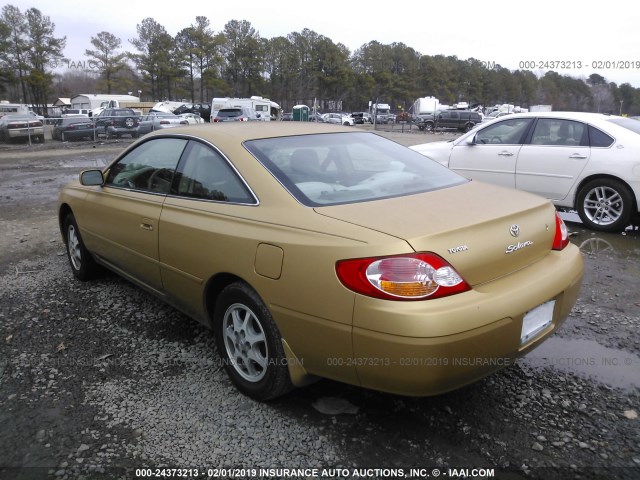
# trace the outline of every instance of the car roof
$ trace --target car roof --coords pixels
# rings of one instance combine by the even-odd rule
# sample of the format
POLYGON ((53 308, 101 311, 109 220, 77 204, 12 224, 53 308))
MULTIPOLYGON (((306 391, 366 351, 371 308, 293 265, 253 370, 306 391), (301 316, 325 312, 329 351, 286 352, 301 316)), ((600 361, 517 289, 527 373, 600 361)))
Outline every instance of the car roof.
POLYGON ((509 115, 510 118, 528 117, 549 118, 559 118, 581 120, 585 122, 591 122, 608 121, 606 120, 616 117, 614 116, 601 113, 585 112, 555 111, 550 112, 537 112, 515 113, 509 115))
MULTIPOLYGON (((155 136, 172 136, 181 134, 198 137, 215 144, 226 144, 233 143, 238 144, 250 140, 288 136, 343 132, 355 132, 352 128, 313 122, 222 122, 217 124, 205 123, 173 128, 168 131, 161 130, 148 134, 143 138, 151 138, 155 136)), ((357 131, 361 134, 366 132, 357 131)))

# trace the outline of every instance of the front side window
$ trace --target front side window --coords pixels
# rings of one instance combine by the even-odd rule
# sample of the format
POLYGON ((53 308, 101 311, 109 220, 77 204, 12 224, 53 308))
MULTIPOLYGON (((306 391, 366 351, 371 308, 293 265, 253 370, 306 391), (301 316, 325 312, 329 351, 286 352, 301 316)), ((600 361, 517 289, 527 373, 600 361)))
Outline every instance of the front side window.
POLYGON ((245 146, 279 181, 300 203, 309 206, 317 206, 359 202, 416 194, 462 184, 467 180, 443 166, 428 159, 416 152, 375 134, 360 132, 305 135, 262 139, 245 142, 245 146))
POLYGON ((175 169, 187 143, 187 140, 174 138, 159 138, 150 140, 138 146, 110 167, 105 186, 119 187, 163 194, 169 193, 175 169))
POLYGON ((236 203, 251 204, 257 203, 249 190, 229 163, 217 152, 205 145, 193 141, 179 167, 171 194, 197 199, 236 203))
POLYGON ((476 134, 475 141, 476 144, 496 144, 515 145, 523 143, 525 134, 532 120, 531 118, 517 118, 501 121, 491 125, 481 130, 476 134))

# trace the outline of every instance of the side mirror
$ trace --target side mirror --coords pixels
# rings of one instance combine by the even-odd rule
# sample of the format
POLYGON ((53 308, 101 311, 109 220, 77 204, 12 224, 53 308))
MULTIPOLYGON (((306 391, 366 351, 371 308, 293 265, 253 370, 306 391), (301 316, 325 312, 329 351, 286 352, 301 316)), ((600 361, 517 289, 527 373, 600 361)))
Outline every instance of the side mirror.
POLYGON ((80 173, 80 183, 84 186, 102 186, 104 182, 104 178, 101 170, 87 170, 80 173))
POLYGON ((472 135, 468 137, 464 140, 464 143, 467 145, 474 145, 476 144, 475 139, 475 135, 472 135))

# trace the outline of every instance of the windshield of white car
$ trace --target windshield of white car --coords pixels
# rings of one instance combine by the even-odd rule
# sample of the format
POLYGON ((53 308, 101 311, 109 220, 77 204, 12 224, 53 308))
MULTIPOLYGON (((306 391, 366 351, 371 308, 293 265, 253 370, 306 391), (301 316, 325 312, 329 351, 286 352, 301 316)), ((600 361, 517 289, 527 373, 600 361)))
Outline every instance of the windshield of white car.
POLYGON ((245 146, 280 182, 300 203, 311 207, 359 202, 416 194, 463 184, 468 180, 414 151, 375 134, 374 133, 338 133, 292 136, 245 141, 245 146))
POLYGON ((640 134, 640 121, 634 119, 621 117, 611 117, 606 120, 610 122, 620 126, 635 133, 640 134))

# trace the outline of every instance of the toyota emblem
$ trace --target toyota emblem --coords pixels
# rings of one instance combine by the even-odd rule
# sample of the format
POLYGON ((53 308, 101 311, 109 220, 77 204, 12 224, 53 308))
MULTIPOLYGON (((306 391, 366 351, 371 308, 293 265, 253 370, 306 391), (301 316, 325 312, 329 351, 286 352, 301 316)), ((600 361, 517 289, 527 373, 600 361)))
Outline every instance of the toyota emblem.
POLYGON ((516 237, 518 237, 520 233, 520 227, 517 225, 515 224, 511 225, 509 232, 510 231, 511 236, 516 237))

